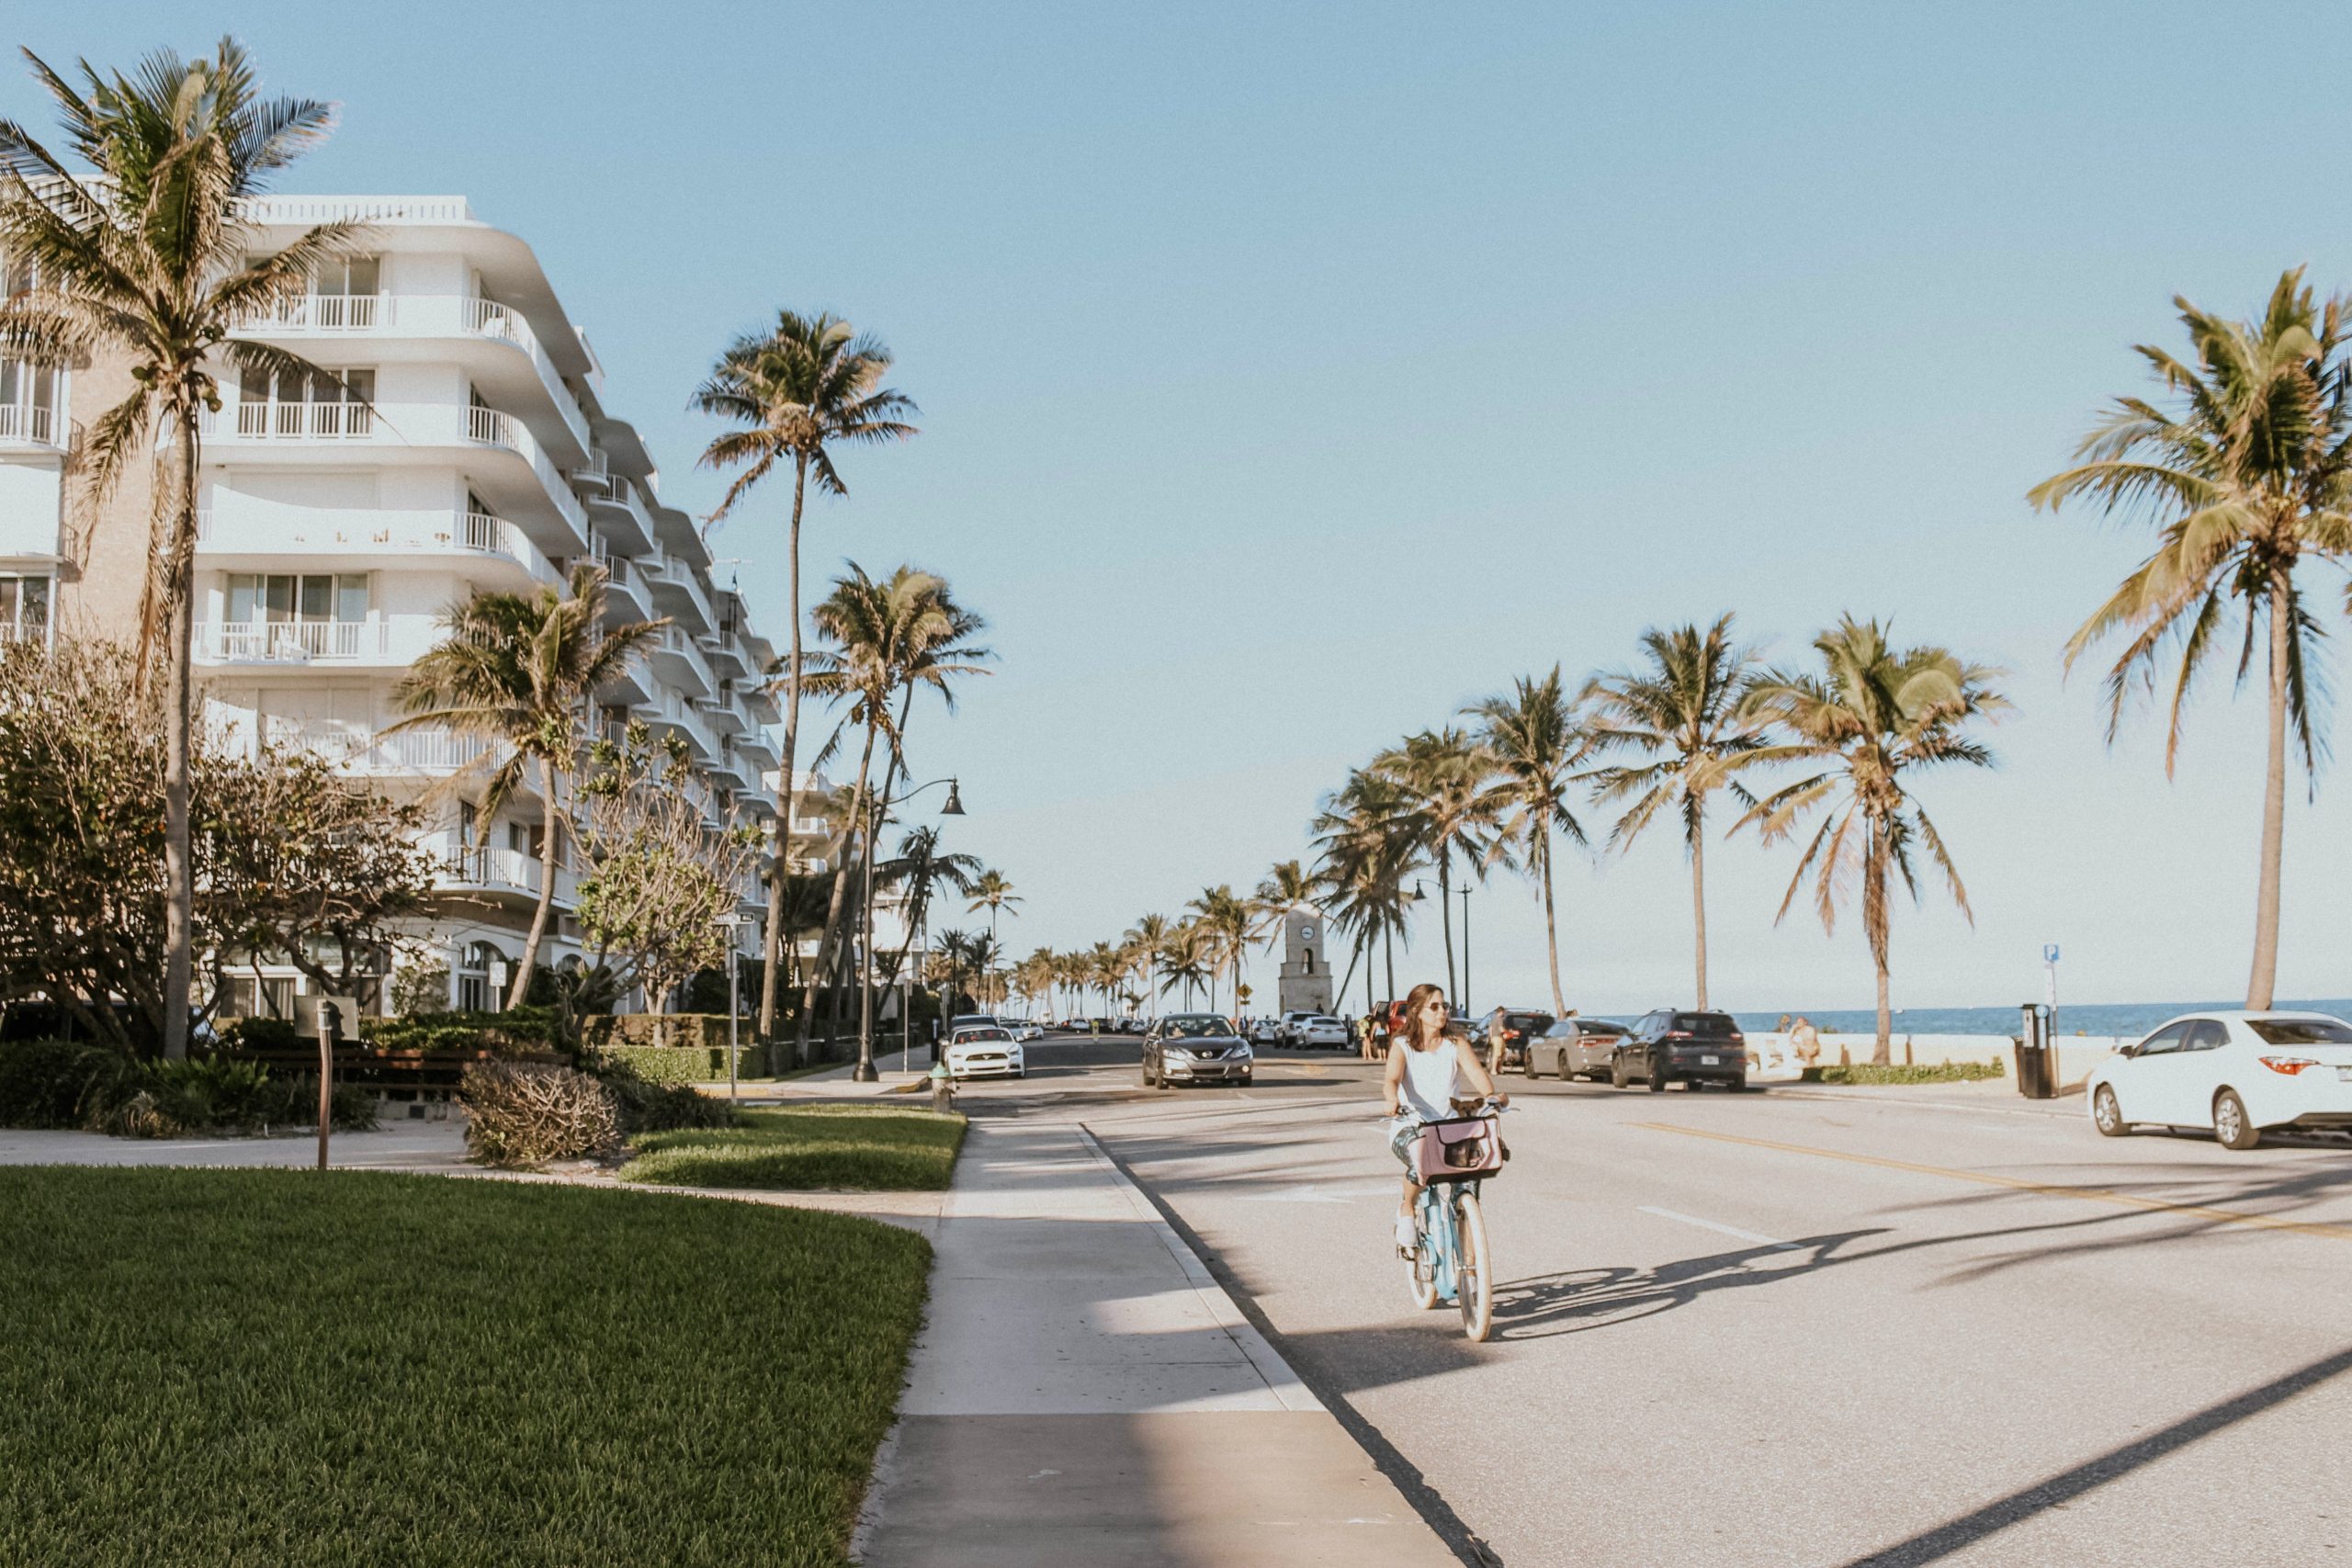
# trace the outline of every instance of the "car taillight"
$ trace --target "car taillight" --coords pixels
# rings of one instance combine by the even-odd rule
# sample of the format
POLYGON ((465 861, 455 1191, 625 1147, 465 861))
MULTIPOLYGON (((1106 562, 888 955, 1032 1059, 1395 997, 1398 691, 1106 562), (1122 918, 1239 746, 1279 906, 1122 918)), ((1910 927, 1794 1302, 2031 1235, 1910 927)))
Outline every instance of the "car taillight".
POLYGON ((2274 1071, 2286 1076, 2296 1076, 2306 1068, 2320 1065, 2316 1060, 2310 1058, 2285 1056, 2263 1056, 2258 1058, 2263 1065, 2274 1071))
POLYGON ((1693 1038, 1688 1032, 1669 1032, 1661 1037, 1666 1040, 1687 1040, 1693 1038))
POLYGON ((1744 1043, 1744 1034, 1735 1032, 1728 1037, 1730 1043, 1739 1044, 1744 1043))

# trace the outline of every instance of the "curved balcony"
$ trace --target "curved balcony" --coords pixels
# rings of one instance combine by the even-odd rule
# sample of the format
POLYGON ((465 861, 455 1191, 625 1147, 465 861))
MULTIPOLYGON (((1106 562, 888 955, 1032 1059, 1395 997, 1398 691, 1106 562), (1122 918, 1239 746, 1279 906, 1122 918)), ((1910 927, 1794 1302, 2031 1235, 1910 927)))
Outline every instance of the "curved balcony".
POLYGON ((194 629, 193 652, 197 662, 211 665, 268 665, 276 667, 404 668, 414 662, 439 639, 438 617, 427 615, 372 615, 361 621, 291 621, 199 622, 194 629))
POLYGON ((214 506, 198 512, 198 551, 209 565, 230 569, 283 567, 283 556, 334 557, 338 564, 395 569, 429 563, 477 569, 468 575, 503 589, 556 584, 562 580, 553 562, 510 520, 492 514, 456 510, 410 510, 322 509, 281 505, 243 497, 224 497, 214 506))
POLYGON ((658 606, 689 633, 697 635, 710 632, 716 625, 707 595, 692 568, 664 548, 641 558, 658 606))
POLYGON ((24 401, 0 402, 0 446, 34 449, 61 453, 65 449, 68 423, 54 408, 24 401))
POLYGON ((664 626, 650 649, 656 672, 675 685, 688 689, 693 697, 703 698, 715 694, 720 686, 693 639, 675 626, 664 626))
POLYGON ((574 475, 581 482, 600 529, 611 539, 633 554, 653 548, 655 536, 654 524, 634 485, 624 475, 592 473, 574 475))
POLYGON ((497 344, 514 352, 511 356, 469 355, 468 368, 491 391, 508 398, 523 389, 526 373, 554 415, 548 437, 564 448, 565 461, 583 461, 592 443, 586 416, 526 319, 512 307, 480 297, 379 293, 357 295, 306 295, 281 302, 275 310, 241 327, 239 336, 300 344, 322 340, 364 339, 378 362, 419 358, 449 343, 497 344), (522 362, 507 374, 496 359, 514 356, 522 362))

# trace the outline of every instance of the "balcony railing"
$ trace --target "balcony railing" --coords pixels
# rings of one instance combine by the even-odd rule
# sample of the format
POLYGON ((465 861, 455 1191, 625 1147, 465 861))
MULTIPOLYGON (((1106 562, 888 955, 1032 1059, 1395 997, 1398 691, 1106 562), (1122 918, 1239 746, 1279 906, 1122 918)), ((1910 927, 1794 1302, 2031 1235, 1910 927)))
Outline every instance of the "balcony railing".
POLYGON ((536 896, 540 886, 540 864, 535 857, 517 850, 477 845, 453 848, 445 852, 444 872, 451 880, 460 885, 513 890, 536 896))
POLYGON ((197 631, 201 656, 226 662, 340 660, 356 660, 365 653, 381 654, 388 644, 384 622, 247 622, 207 623, 197 631))
POLYGON ((371 556, 441 553, 494 558, 515 563, 537 581, 552 583, 559 580, 553 564, 512 521, 492 514, 470 512, 292 508, 249 502, 221 510, 199 508, 198 536, 200 549, 218 556, 336 554, 371 556))
POLYGON ((36 618, 18 621, 0 621, 0 645, 20 642, 28 643, 47 643, 49 624, 46 619, 36 618))
POLYGON ((57 439, 58 422, 54 408, 26 402, 0 402, 0 442, 55 446, 61 445, 57 439))
POLYGON ((254 439, 359 439, 370 436, 374 428, 373 411, 369 403, 329 401, 238 401, 235 432, 241 437, 254 439))

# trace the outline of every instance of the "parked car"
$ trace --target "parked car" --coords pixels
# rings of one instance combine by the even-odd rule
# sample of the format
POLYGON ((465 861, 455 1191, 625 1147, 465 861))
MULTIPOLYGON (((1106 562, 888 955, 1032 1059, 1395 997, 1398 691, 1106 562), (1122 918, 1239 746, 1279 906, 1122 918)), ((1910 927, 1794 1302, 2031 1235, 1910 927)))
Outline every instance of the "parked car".
POLYGON ((1026 1077, 1023 1050, 1009 1031, 992 1022, 985 1025, 970 1025, 952 1030, 944 1050, 944 1060, 952 1079, 989 1077, 1026 1077))
POLYGON ((1307 1020, 1317 1016, 1312 1010, 1294 1010, 1282 1013, 1278 1025, 1281 1043, 1295 1046, 1300 1043, 1300 1029, 1307 1020))
POLYGON ((2266 1129, 2352 1127, 2352 1023, 2319 1013, 2221 1011, 2174 1019, 2091 1070, 2085 1087, 2093 1126, 2106 1136, 2123 1136, 2138 1124, 2211 1130, 2224 1147, 2241 1151, 2256 1147, 2266 1129))
POLYGON ((1282 1021, 1272 1018, 1261 1018, 1254 1021, 1249 1032, 1249 1037, 1253 1044, 1267 1045, 1284 1043, 1282 1021))
POLYGON ((1296 1027, 1295 1043, 1302 1047, 1328 1047, 1344 1049, 1353 1043, 1349 1026, 1338 1018, 1326 1015, 1304 1015, 1296 1027))
POLYGON ((1144 1035, 1142 1049, 1142 1076, 1145 1086, 1164 1089, 1175 1083, 1232 1082, 1247 1087, 1253 1081, 1254 1050, 1225 1017, 1216 1014, 1182 1013, 1160 1018, 1144 1035))
POLYGON ((1483 1055, 1498 1016, 1503 1025, 1503 1047, 1499 1067, 1518 1066, 1526 1071, 1528 1043, 1553 1026, 1555 1018, 1548 1012, 1533 1010, 1496 1008, 1483 1017, 1471 1031, 1474 1041, 1483 1055))
POLYGON ((1023 1019, 1002 1021, 1018 1042, 1025 1043, 1042 1038, 1045 1032, 1043 1026, 1035 1021, 1023 1019))
POLYGON ((1615 1044, 1611 1056, 1611 1083, 1621 1089, 1638 1079, 1654 1091, 1663 1090, 1668 1082, 1680 1081, 1693 1090, 1712 1081, 1738 1091, 1747 1085, 1745 1036, 1728 1013, 1656 1010, 1634 1021, 1632 1031, 1615 1044))
POLYGON ((1630 1030, 1623 1021, 1599 1018, 1571 1018, 1559 1020, 1529 1042, 1522 1067, 1528 1077, 1554 1076, 1564 1081, 1580 1077, 1597 1081, 1611 1074, 1615 1049, 1630 1030))

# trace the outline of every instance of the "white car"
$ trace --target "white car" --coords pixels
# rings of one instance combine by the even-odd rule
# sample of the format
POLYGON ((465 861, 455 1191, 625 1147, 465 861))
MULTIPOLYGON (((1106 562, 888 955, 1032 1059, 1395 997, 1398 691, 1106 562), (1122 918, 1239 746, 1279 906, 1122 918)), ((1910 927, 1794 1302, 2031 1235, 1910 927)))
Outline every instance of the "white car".
POLYGON ((1282 1016, 1278 1028, 1280 1043, 1295 1046, 1303 1043, 1301 1032, 1303 1026, 1317 1015, 1310 1010, 1286 1010, 1282 1016))
POLYGON ((2086 1082, 2086 1101, 2095 1128, 2107 1136, 2121 1136, 2139 1124, 2211 1130, 2225 1148, 2255 1148, 2264 1128, 2352 1128, 2352 1023, 2317 1013, 2222 1011, 2177 1017, 2093 1069, 2086 1082))
POLYGON ((1278 1021, 1270 1018, 1258 1020, 1250 1027, 1249 1037, 1254 1044, 1275 1044, 1283 1043, 1282 1028, 1278 1021))
POLYGON ((944 1059, 952 1079, 986 1077, 1026 1077, 1023 1047, 1011 1032, 997 1024, 963 1026, 953 1031, 944 1049, 944 1059))
POLYGON ((1300 1045, 1309 1047, 1323 1046, 1343 1049, 1351 1043, 1351 1035, 1347 1025, 1339 1019, 1323 1015, 1309 1015, 1296 1026, 1295 1037, 1300 1045))

